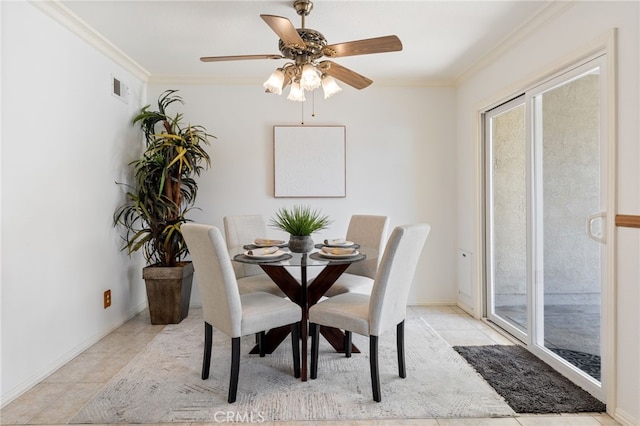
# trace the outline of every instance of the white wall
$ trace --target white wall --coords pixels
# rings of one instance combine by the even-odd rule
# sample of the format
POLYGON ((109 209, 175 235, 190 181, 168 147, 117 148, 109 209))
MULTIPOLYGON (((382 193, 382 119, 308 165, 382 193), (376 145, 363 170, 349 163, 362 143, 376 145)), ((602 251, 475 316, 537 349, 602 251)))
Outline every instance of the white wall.
MULTIPOLYGON (((362 91, 348 88, 326 101, 320 96, 316 97, 315 118, 311 116, 311 103, 305 104, 305 125, 346 125, 347 196, 343 198, 273 198, 273 126, 301 124, 301 104, 288 101, 285 96, 266 95, 259 82, 251 86, 149 86, 149 98, 155 101, 160 93, 167 89, 178 89, 186 104, 179 108, 192 123, 204 125, 216 138, 208 151, 212 157, 212 167, 199 178, 198 206, 203 210, 193 212, 191 219, 221 227, 224 215, 262 213, 268 221, 282 205, 307 204, 329 215, 334 221, 330 229, 314 236, 318 241, 327 237, 344 236, 351 214, 382 214, 390 216, 392 226, 415 222, 429 222, 432 227, 412 289, 411 304, 455 302, 455 278, 455 90, 450 88, 393 88, 372 86, 362 91)), ((196 290, 192 298, 192 304, 199 304, 196 290)))
POLYGON ((2 350, 1 358, 2 404, 26 390, 123 322, 146 304, 141 275, 141 260, 131 260, 119 251, 119 237, 111 226, 113 210, 124 199, 123 190, 113 182, 127 178, 127 164, 142 144, 139 134, 129 123, 133 115, 140 107, 145 96, 144 85, 111 61, 27 2, 1 2, 2 14, 2 221, 1 324, 2 350), (131 86, 130 103, 126 104, 110 95, 111 72, 131 86), (103 291, 112 289, 112 308, 103 309, 103 291))
MULTIPOLYGON (((478 231, 474 217, 478 200, 475 120, 478 106, 614 27, 619 27, 619 213, 640 213, 640 155, 639 106, 638 3, 576 2, 565 14, 523 40, 520 46, 504 54, 458 88, 392 88, 376 85, 358 92, 349 88, 329 101, 316 100, 316 118, 310 118, 310 105, 305 106, 305 124, 339 124, 347 126, 347 198, 328 199, 273 199, 272 125, 300 123, 300 105, 262 93, 260 86, 151 86, 146 97, 144 84, 24 2, 0 2, 2 13, 2 325, 2 404, 13 398, 130 316, 146 302, 141 275, 142 260, 119 253, 118 235, 111 227, 111 215, 124 196, 113 181, 129 179, 126 163, 134 157, 140 134, 128 123, 143 103, 155 101, 162 90, 177 87, 187 103, 183 110, 191 122, 204 125, 218 138, 210 149, 214 164, 200 179, 199 207, 192 219, 221 226, 223 215, 259 212, 269 217, 281 206, 301 202, 320 208, 336 220, 331 229, 317 237, 343 235, 351 213, 388 213, 393 225, 424 220, 433 226, 413 287, 411 303, 449 302, 456 300, 455 271, 456 248, 475 252, 478 231), (110 96, 108 82, 113 71, 132 87, 132 102, 127 105, 110 96), (111 287, 114 306, 102 310, 102 292, 111 287)), ((617 334, 618 350, 617 413, 631 424, 640 424, 639 315, 640 238, 638 230, 621 228, 618 233, 617 334)))
MULTIPOLYGON (((478 188, 477 112, 500 94, 505 95, 531 81, 532 77, 587 46, 594 40, 604 36, 613 28, 618 28, 618 193, 618 212, 610 212, 609 220, 613 220, 614 214, 640 214, 640 155, 638 145, 640 138, 639 121, 640 77, 639 32, 640 2, 575 2, 566 11, 536 30, 512 48, 493 60, 490 64, 460 85, 457 98, 458 114, 458 245, 471 251, 478 246, 480 233, 475 215, 481 198, 478 188)), ((638 280, 640 273, 640 230, 619 227, 617 244, 616 287, 616 327, 617 357, 616 390, 617 404, 610 408, 617 417, 626 424, 640 424, 640 326, 639 305, 640 299, 638 280)))
MULTIPOLYGON (((113 182, 131 180, 127 164, 141 147, 140 132, 129 124, 141 105, 154 102, 163 90, 176 87, 187 105, 180 109, 192 123, 201 124, 218 137, 209 149, 214 165, 200 178, 199 208, 191 219, 221 226, 224 214, 261 213, 268 219, 281 206, 304 202, 321 209, 335 220, 331 228, 317 238, 344 235, 351 213, 388 214, 393 226, 422 220, 433 225, 412 290, 411 303, 453 303, 455 299, 455 90, 450 88, 394 88, 373 86, 361 92, 348 88, 328 101, 316 100, 316 118, 310 118, 310 103, 305 108, 306 124, 339 124, 347 127, 347 198, 273 199, 272 125, 300 123, 301 105, 265 94, 259 85, 243 86, 154 86, 150 88, 26 2, 2 2, 2 305, 1 405, 5 405, 141 309, 146 302, 141 274, 143 262, 139 255, 131 259, 119 251, 119 236, 111 226, 113 210, 124 200, 124 192, 113 182), (129 105, 110 95, 111 72, 132 87, 129 105), (105 311, 101 305, 104 290, 112 289, 113 306, 105 311)), ((196 290, 191 303, 200 303, 196 290)))

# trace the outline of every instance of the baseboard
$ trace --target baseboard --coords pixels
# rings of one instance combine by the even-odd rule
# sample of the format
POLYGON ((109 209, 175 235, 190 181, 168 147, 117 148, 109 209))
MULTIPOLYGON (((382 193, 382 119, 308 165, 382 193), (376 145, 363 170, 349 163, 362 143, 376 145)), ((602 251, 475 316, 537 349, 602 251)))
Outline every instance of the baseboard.
POLYGON ((481 319, 481 315, 476 315, 475 309, 469 305, 459 300, 456 302, 456 306, 458 307, 474 318, 477 319, 481 319))
POLYGON ((410 302, 406 305, 412 307, 420 307, 439 306, 456 306, 456 302, 454 301, 445 301, 429 302, 423 301, 421 302, 410 302))
POLYGON ((630 415, 622 410, 618 409, 616 409, 613 416, 616 421, 620 423, 624 426, 635 426, 640 425, 640 419, 635 419, 630 415))

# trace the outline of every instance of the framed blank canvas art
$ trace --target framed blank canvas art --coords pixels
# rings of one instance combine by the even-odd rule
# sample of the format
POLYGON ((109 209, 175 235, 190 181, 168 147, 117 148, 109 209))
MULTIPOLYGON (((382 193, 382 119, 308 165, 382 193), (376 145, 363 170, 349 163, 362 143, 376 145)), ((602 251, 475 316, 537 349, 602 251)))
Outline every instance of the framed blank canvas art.
POLYGON ((346 149, 345 144, 346 126, 274 126, 274 157, 275 197, 346 197, 346 149))

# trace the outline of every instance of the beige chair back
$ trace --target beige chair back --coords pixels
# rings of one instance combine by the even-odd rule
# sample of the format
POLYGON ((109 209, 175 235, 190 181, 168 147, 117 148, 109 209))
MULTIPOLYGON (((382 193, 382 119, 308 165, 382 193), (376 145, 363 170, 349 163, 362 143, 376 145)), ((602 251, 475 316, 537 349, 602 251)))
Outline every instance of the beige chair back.
POLYGON ((389 238, 376 276, 369 304, 369 334, 378 336, 383 332, 394 327, 405 319, 408 296, 419 259, 430 230, 430 225, 426 224, 396 226, 389 238))
POLYGON ((181 226, 182 233, 187 244, 194 266, 196 279, 202 303, 204 321, 232 337, 241 337, 242 306, 236 278, 230 257, 224 240, 218 228, 213 226, 190 223, 186 223, 181 226))
POLYGON ((374 279, 382 256, 390 219, 388 216, 364 215, 353 215, 348 226, 346 237, 347 241, 353 241, 363 246, 374 248, 378 251, 378 256, 372 259, 368 259, 360 262, 355 262, 350 265, 346 272, 352 274, 368 277, 374 279))
MULTIPOLYGON (((267 227, 263 217, 260 215, 236 215, 232 216, 227 216, 223 218, 226 243, 228 249, 236 248, 253 242, 257 238, 267 238, 267 227)), ((232 264, 237 278, 240 278, 264 274, 264 272, 259 266, 235 262, 232 264)))

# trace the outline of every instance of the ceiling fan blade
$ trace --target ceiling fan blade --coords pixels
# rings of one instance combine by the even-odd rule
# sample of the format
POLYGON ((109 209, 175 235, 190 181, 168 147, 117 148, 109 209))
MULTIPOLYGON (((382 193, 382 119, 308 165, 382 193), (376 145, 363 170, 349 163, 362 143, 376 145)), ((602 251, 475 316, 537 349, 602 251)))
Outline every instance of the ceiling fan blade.
POLYGON ((279 16, 262 14, 261 17, 271 28, 283 42, 287 46, 297 46, 300 48, 304 48, 305 44, 294 26, 289 19, 279 16))
POLYGON ((399 38, 394 35, 380 37, 360 40, 340 43, 324 46, 323 51, 324 55, 331 58, 336 57, 352 56, 366 54, 382 53, 398 51, 402 51, 402 44, 399 38))
POLYGON ((359 90, 368 87, 373 81, 349 69, 331 61, 322 61, 319 65, 320 69, 325 73, 359 90))
POLYGON ((203 62, 214 62, 227 61, 244 60, 267 59, 281 59, 285 58, 281 55, 271 54, 267 54, 263 55, 240 55, 224 56, 202 57, 199 59, 203 62))

